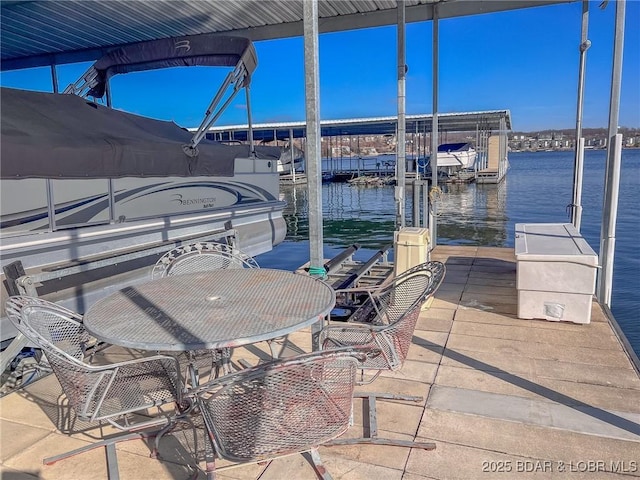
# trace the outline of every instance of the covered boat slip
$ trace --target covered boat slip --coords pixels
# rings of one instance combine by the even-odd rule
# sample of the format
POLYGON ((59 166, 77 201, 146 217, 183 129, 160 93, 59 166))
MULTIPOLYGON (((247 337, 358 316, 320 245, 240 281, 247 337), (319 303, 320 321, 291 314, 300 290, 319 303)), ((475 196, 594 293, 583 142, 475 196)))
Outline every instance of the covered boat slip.
MULTIPOLYGON (((421 312, 404 369, 394 373, 384 373, 376 382, 374 389, 424 397, 418 405, 379 402, 379 429, 389 437, 435 441, 438 447, 432 452, 381 446, 322 448, 327 469, 337 478, 446 479, 531 477, 536 478, 627 478, 640 476, 637 455, 640 445, 640 379, 635 358, 609 311, 615 228, 616 177, 620 145, 616 143, 618 70, 621 54, 616 46, 606 183, 598 297, 592 304, 590 325, 517 319, 516 259, 513 249, 432 246, 431 259, 444 261, 448 273, 432 304, 421 312)), ((440 18, 555 3, 518 1, 368 2, 326 1, 293 2, 284 10, 279 2, 171 2, 164 5, 144 4, 144 13, 156 21, 133 26, 126 18, 136 19, 136 2, 122 2, 126 31, 139 36, 150 30, 149 23, 169 37, 176 18, 189 21, 182 24, 212 31, 239 31, 260 39, 305 34, 308 154, 310 267, 321 268, 323 261, 318 55, 318 32, 387 24, 398 24, 398 44, 403 46, 405 21, 434 20, 434 43, 437 50, 437 23, 440 18), (215 8, 222 16, 208 15, 215 8)), ((3 437, 12 439, 2 451, 2 472, 42 478, 99 478, 105 476, 104 454, 97 450, 79 458, 43 468, 38 459, 95 441, 95 427, 68 419, 55 379, 50 376, 23 390, 0 399, 3 437), (57 433, 62 417, 72 425, 68 436, 57 433)), ((133 477, 178 478, 193 475, 192 458, 203 461, 202 440, 188 430, 173 433, 163 445, 164 461, 149 459, 145 441, 129 442, 118 445, 121 471, 133 477)), ((78 38, 87 40, 87 27, 111 29, 112 2, 98 3, 90 13, 83 1, 68 6, 63 2, 16 2, 13 21, 33 8, 46 10, 55 18, 86 13, 89 23, 71 29, 78 38)), ((48 64, 53 57, 77 59, 107 47, 86 42, 81 46, 35 48, 36 41, 21 40, 28 53, 17 54, 3 41, 3 62, 23 65, 48 64)), ((224 478, 317 478, 303 458, 294 455, 266 466, 254 466, 219 475, 224 478)), ((398 73, 398 115, 400 144, 404 149, 404 76, 398 73)), ((355 427, 347 434, 357 436, 370 427, 357 403, 355 410, 355 427)), ((404 227, 404 190, 398 186, 398 229, 404 227)), ((301 349, 310 349, 309 332, 302 332, 290 340, 301 349)), ((253 361, 265 355, 258 347, 236 352, 253 361)), ((438 132, 437 75, 434 84, 434 131, 438 132)), ((42 26, 66 39, 70 38, 49 21, 42 26)), ((616 22, 624 21, 624 3, 618 0, 616 22)), ((397 65, 404 65, 404 55, 400 46, 397 65)), ((579 194, 572 205, 579 218, 579 194)), ((119 350, 105 354, 118 356, 130 353, 119 350)))
MULTIPOLYGON (((486 183, 498 183, 503 180, 508 168, 507 138, 512 122, 510 110, 506 109, 465 112, 447 112, 438 115, 439 132, 438 137, 438 168, 446 173, 451 170, 469 169, 474 172, 470 178, 486 183), (449 135, 464 136, 472 140, 476 148, 465 149, 457 158, 440 149, 452 150, 451 143, 446 143, 449 135)), ((358 145, 358 138, 362 136, 379 135, 398 136, 398 116, 320 120, 320 135, 326 142, 322 154, 330 163, 333 158, 332 145, 343 145, 343 141, 348 138, 350 147, 358 145)), ((429 163, 434 116, 430 114, 412 114, 405 117, 405 135, 411 146, 405 149, 407 181, 411 181, 425 177, 425 164, 429 163)), ((274 123, 257 123, 252 126, 252 138, 259 142, 285 141, 292 145, 295 139, 301 139, 306 146, 306 122, 278 122, 274 123)), ((246 142, 249 138, 249 125, 223 125, 210 128, 207 134, 208 138, 224 142, 235 141, 246 142)), ((335 176, 352 175, 361 169, 331 171, 335 176)), ((462 142, 457 148, 463 147, 469 142, 462 142)))

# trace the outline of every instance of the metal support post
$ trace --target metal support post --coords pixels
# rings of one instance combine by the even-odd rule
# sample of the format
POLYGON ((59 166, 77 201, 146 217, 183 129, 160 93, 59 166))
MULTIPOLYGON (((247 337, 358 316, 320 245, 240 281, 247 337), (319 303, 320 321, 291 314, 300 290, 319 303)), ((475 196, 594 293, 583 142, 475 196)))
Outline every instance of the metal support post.
MULTIPOLYGON (((432 73, 433 83, 433 107, 431 141, 431 149, 430 162, 432 173, 432 190, 438 188, 438 173, 437 162, 438 140, 438 68, 439 46, 438 44, 439 34, 438 4, 434 4, 433 8, 432 35, 432 56, 433 68, 432 73)), ((436 220, 437 212, 437 202, 431 202, 429 223, 430 233, 430 249, 436 248, 437 240, 437 224, 436 220)))
POLYGON ((584 151, 584 139, 582 139, 582 128, 584 97, 585 71, 587 51, 592 44, 587 37, 588 33, 589 11, 589 4, 588 0, 583 0, 580 52, 576 123, 574 169, 574 175, 573 192, 571 208, 571 220, 576 229, 580 231, 581 224, 582 204, 581 206, 582 192, 583 169, 584 151))
POLYGON ((293 130, 291 127, 289 130, 289 139, 290 151, 291 169, 292 181, 294 185, 296 182, 295 158, 294 153, 294 148, 293 141, 294 139, 293 134, 293 130))
POLYGON ((610 307, 612 291, 614 258, 616 237, 615 236, 615 229, 617 218, 617 213, 619 189, 622 143, 622 134, 617 134, 609 141, 608 152, 607 168, 603 214, 602 235, 600 247, 600 264, 601 268, 598 280, 597 297, 600 302, 610 307))
POLYGON ((323 237, 322 198, 321 143, 319 72, 318 0, 305 0, 303 4, 304 56, 306 113, 307 144, 306 153, 307 162, 308 211, 310 246, 310 261, 309 274, 324 276, 323 237))
POLYGON ((424 182, 417 180, 412 181, 413 187, 413 195, 412 224, 415 228, 420 226, 420 196, 422 192, 422 183, 424 182))
POLYGON ((397 72, 398 76, 397 93, 397 108, 398 112, 397 133, 396 164, 396 188, 395 192, 396 210, 396 230, 405 227, 405 188, 406 152, 406 75, 407 71, 405 45, 405 2, 401 1, 397 3, 397 35, 398 39, 397 62, 397 72))
POLYGON ((53 93, 59 93, 59 88, 58 83, 56 66, 52 64, 50 67, 51 69, 52 85, 53 89, 53 93))
POLYGON ((429 204, 428 183, 426 180, 423 180, 421 184, 422 196, 423 207, 422 214, 422 226, 426 229, 429 225, 429 204))
POLYGON ((248 138, 250 149, 250 155, 253 156, 255 155, 255 151, 253 134, 252 117, 251 112, 250 89, 249 83, 245 86, 246 102, 247 109, 248 131, 248 138))
POLYGON ((584 162, 584 151, 585 141, 584 137, 578 137, 576 144, 576 158, 574 178, 574 195, 572 215, 572 222, 579 233, 581 226, 581 219, 583 207, 581 203, 582 193, 584 162))
POLYGON ((616 9, 613 59, 607 150, 607 158, 604 194, 600 249, 600 262, 601 270, 598 278, 597 293, 598 300, 603 304, 610 307, 611 303, 615 242, 615 231, 617 218, 622 142, 622 135, 617 133, 618 129, 623 53, 624 48, 625 0, 615 1, 616 9))

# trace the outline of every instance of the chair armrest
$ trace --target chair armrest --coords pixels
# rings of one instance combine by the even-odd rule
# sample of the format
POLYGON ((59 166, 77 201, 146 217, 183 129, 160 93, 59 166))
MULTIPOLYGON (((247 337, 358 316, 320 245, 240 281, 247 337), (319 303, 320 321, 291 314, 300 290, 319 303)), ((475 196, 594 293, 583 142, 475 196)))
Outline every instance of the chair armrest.
POLYGON ((106 387, 96 400, 100 406, 102 403, 103 399, 107 397, 111 388, 121 372, 125 372, 129 368, 139 366, 146 363, 161 362, 167 367, 172 366, 167 373, 175 376, 175 401, 180 404, 182 402, 183 394, 184 380, 181 373, 180 365, 178 359, 172 356, 162 355, 155 355, 153 356, 118 362, 102 366, 87 366, 93 373, 101 373, 110 374, 112 378, 107 389, 106 387))
POLYGON ((93 371, 107 370, 123 366, 131 365, 148 362, 162 360, 168 360, 172 363, 174 363, 178 372, 180 371, 179 360, 175 357, 167 355, 156 355, 148 357, 143 357, 135 359, 111 363, 103 366, 90 366, 93 371))
POLYGON ((376 328, 368 324, 347 324, 343 323, 329 325, 322 329, 319 334, 319 343, 323 350, 330 348, 370 344, 374 342, 376 328))
MULTIPOLYGON (((292 364, 303 363, 309 358, 320 355, 318 351, 304 354, 289 358, 282 359, 278 359, 263 363, 216 378, 205 383, 185 393, 187 397, 195 397, 209 391, 223 387, 236 381, 240 378, 245 380, 254 376, 263 376, 266 371, 273 370, 282 369, 292 364)), ((334 357, 338 358, 346 356, 355 357, 362 362, 370 355, 374 347, 371 343, 360 345, 361 344, 335 349, 330 352, 324 352, 323 356, 334 357)))

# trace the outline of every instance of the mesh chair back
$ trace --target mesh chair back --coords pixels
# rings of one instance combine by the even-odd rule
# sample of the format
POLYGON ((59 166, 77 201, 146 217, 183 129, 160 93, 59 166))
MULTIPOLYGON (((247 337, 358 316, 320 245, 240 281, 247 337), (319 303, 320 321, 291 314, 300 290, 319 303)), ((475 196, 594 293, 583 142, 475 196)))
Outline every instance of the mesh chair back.
POLYGON ((319 342, 324 346, 347 346, 364 345, 374 343, 382 354, 370 357, 359 367, 365 370, 396 370, 402 367, 407 356, 421 308, 426 299, 434 294, 444 278, 445 266, 440 262, 426 262, 415 267, 394 278, 391 282, 368 297, 367 301, 349 318, 349 323, 342 325, 335 324, 321 330, 319 342), (364 323, 352 323, 354 316, 356 320, 364 323))
POLYGON ((173 275, 230 268, 259 268, 257 262, 251 257, 228 245, 210 242, 202 242, 178 247, 169 251, 160 258, 152 270, 152 279, 173 275))
POLYGON ((85 347, 92 338, 85 330, 80 316, 55 304, 39 299, 25 301, 23 297, 12 297, 7 303, 7 311, 16 328, 43 351, 71 406, 82 420, 98 420, 122 415, 172 401, 177 397, 180 381, 175 359, 167 357, 155 357, 97 367, 83 363, 85 347))
POLYGON ((429 279, 429 284, 421 293, 421 297, 423 301, 435 293, 443 281, 446 271, 444 263, 437 261, 430 261, 419 264, 400 274, 394 278, 394 282, 398 283, 417 274, 418 275, 426 275, 429 279))
MULTIPOLYGON (((162 256, 157 262, 152 271, 151 278, 156 279, 176 275, 198 272, 203 272, 220 269, 241 268, 259 268, 258 262, 238 249, 225 244, 210 242, 200 242, 193 244, 181 246, 171 250, 162 256)), ((198 350, 191 352, 193 357, 205 357, 205 365, 221 362, 227 364, 231 356, 231 349, 227 348, 220 350, 198 350)))
POLYGON ((445 270, 444 264, 440 262, 425 262, 414 267, 393 278, 393 280, 385 285, 368 297, 366 301, 350 316, 349 321, 372 323, 380 325, 394 323, 416 302, 422 303, 436 291, 444 278, 445 270))
POLYGON ((9 299, 6 305, 8 315, 18 330, 26 330, 23 334, 39 347, 44 349, 50 344, 69 356, 82 361, 88 347, 97 341, 87 333, 82 323, 82 317, 78 314, 56 304, 35 297, 17 296, 9 299), (23 313, 26 309, 31 314, 24 320, 23 313))
POLYGON ((199 394, 206 424, 212 435, 216 450, 222 458, 240 462, 255 461, 308 450, 341 435, 348 427, 351 414, 352 398, 358 361, 354 353, 327 350, 298 357, 292 360, 275 361, 223 377, 199 394))

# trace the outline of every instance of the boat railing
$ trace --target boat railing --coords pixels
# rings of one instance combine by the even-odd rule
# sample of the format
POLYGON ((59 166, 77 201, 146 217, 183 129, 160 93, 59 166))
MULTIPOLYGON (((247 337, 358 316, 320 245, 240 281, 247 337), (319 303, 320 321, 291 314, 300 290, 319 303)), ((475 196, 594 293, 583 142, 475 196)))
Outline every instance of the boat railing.
MULTIPOLYGON (((25 295, 35 297, 41 297, 41 293, 48 290, 47 285, 78 274, 97 270, 103 268, 165 253, 169 249, 176 245, 176 241, 165 241, 113 254, 87 257, 79 261, 54 266, 36 273, 25 273, 22 263, 18 260, 3 267, 7 291, 10 296, 17 295, 25 295)), ((193 243, 200 241, 215 241, 224 242, 237 248, 237 231, 231 227, 204 235, 181 238, 180 244, 193 243)), ((19 334, 11 342, 0 354, 0 371, 4 372, 8 365, 15 357, 29 342, 23 335, 19 334)))
MULTIPOLYGON (((162 254, 175 245, 176 241, 164 241, 139 248, 132 249, 120 253, 92 256, 84 259, 55 266, 37 273, 25 274, 20 261, 16 261, 4 267, 9 294, 21 295, 38 296, 37 286, 53 280, 57 280, 74 275, 154 255, 162 254), (18 278, 11 278, 16 273, 23 273, 18 278)), ((217 241, 224 240, 228 245, 236 246, 237 232, 234 228, 202 235, 182 238, 179 243, 193 243, 198 241, 213 240, 217 241)))

